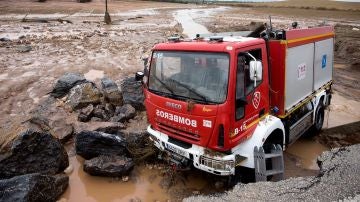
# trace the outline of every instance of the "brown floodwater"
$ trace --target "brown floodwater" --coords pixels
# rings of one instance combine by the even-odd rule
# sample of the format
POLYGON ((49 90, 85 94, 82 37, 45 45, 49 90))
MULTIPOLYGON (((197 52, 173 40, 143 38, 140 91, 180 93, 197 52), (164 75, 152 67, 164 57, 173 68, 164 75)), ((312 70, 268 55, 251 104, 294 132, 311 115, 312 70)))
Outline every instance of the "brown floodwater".
POLYGON ((329 150, 329 148, 312 139, 307 139, 303 138, 298 140, 287 148, 286 150, 286 154, 290 154, 296 158, 298 162, 297 163, 301 168, 309 170, 319 170, 319 168, 317 164, 317 157, 323 152, 329 150))
POLYGON ((177 182, 174 186, 169 189, 160 187, 161 181, 164 177, 164 166, 144 165, 136 166, 129 177, 129 181, 123 181, 122 178, 115 178, 91 176, 84 172, 82 167, 84 160, 80 157, 74 156, 70 158, 70 163, 74 168, 70 176, 69 187, 62 198, 70 202, 87 201, 87 202, 98 201, 105 202, 110 201, 114 202, 121 201, 165 201, 177 199, 177 193, 174 193, 174 190, 186 190, 190 193, 194 192, 198 193, 207 186, 207 182, 205 178, 197 174, 197 172, 187 177, 186 180, 177 182))
MULTIPOLYGON (((178 173, 174 185, 169 189, 160 187, 161 182, 168 171, 165 165, 158 165, 154 164, 148 165, 137 165, 131 173, 128 180, 123 182, 122 178, 115 178, 91 176, 84 172, 82 167, 84 159, 75 155, 70 155, 70 164, 74 167, 70 175, 69 187, 62 197, 62 199, 71 202, 85 201, 89 202, 96 201, 106 202, 129 201, 177 201, 182 198, 193 194, 203 194, 214 193, 217 191, 224 191, 223 188, 218 189, 213 185, 218 181, 213 179, 216 177, 209 175, 197 170, 187 171, 185 175, 178 173)), ((284 156, 285 162, 285 178, 303 176, 316 175, 319 169, 316 163, 317 156, 329 149, 312 139, 300 139, 286 149, 284 156)))

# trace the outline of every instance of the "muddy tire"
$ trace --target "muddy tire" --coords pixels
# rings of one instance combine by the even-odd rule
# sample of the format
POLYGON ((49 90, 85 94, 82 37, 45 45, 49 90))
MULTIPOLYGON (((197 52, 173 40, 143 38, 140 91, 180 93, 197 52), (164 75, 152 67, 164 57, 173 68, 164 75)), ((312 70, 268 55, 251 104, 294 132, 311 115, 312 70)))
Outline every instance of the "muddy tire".
POLYGON ((321 130, 323 126, 324 120, 325 108, 321 101, 316 109, 314 125, 306 132, 301 136, 305 138, 310 138, 316 136, 321 130))
POLYGON ((316 133, 320 132, 323 126, 324 120, 324 112, 325 114, 324 106, 321 102, 316 109, 315 122, 313 128, 314 128, 314 132, 316 133))

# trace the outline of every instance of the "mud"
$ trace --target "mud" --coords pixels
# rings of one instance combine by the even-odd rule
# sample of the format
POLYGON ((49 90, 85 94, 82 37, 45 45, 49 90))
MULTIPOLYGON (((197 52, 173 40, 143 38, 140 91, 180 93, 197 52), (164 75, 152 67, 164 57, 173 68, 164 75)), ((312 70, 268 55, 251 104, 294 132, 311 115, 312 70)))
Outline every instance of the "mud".
MULTIPOLYGON (((64 1, 59 5, 56 0, 40 4, 35 2, 10 0, 0 3, 0 38, 10 39, 0 42, 0 123, 1 130, 12 128, 14 123, 26 120, 30 110, 47 97, 58 77, 67 72, 78 72, 84 74, 86 78, 95 82, 107 75, 119 85, 124 77, 144 68, 140 57, 148 54, 152 46, 175 34, 191 36, 201 32, 224 32, 239 31, 251 28, 250 22, 267 22, 269 13, 260 11, 263 8, 241 7, 220 7, 212 5, 174 4, 167 3, 134 1, 124 2, 111 1, 110 12, 113 21, 113 25, 104 25, 103 20, 103 1, 96 1, 86 4, 64 1), (48 23, 28 22, 21 22, 27 13, 26 19, 52 19, 48 23), (64 23, 54 20, 60 18, 68 20, 73 23, 64 23), (25 45, 32 49, 27 52, 21 51, 25 45)), ((355 144, 358 140, 360 115, 359 56, 358 29, 360 25, 357 16, 348 15, 344 17, 335 15, 328 18, 326 23, 336 25, 336 43, 333 103, 326 115, 325 130, 318 138, 301 140, 290 146, 285 154, 285 178, 316 175, 320 170, 315 163, 316 156, 331 147, 355 144), (343 123, 348 128, 349 132, 344 131, 343 123)), ((104 178, 90 176, 82 171, 82 160, 72 154, 70 160, 74 169, 70 176, 70 187, 62 198, 71 201, 127 201, 132 200, 153 201, 179 200, 190 195, 214 193, 224 191, 223 181, 195 170, 174 174, 176 183, 168 189, 160 186, 169 168, 158 161, 136 166, 128 181, 122 179, 104 178)), ((316 14, 311 19, 303 13, 301 17, 290 16, 286 13, 273 16, 273 25, 282 28, 289 27, 294 20, 298 21, 300 26, 312 26, 323 22, 324 15, 311 9, 305 9, 316 14)), ((143 131, 146 127, 146 114, 142 111, 130 123, 126 131, 143 131)), ((296 12, 295 8, 290 10, 296 12)))

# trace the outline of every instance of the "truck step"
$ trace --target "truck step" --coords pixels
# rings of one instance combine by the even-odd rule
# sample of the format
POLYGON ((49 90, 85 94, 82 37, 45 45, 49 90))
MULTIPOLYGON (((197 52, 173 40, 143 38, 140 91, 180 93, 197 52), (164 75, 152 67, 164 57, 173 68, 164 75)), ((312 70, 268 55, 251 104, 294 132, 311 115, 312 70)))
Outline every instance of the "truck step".
POLYGON ((284 175, 284 166, 283 153, 282 149, 280 145, 272 145, 272 149, 271 149, 270 153, 265 153, 263 147, 255 147, 254 150, 255 175, 256 182, 261 181, 267 181, 270 176, 271 176, 273 181, 278 181, 283 179, 284 175))

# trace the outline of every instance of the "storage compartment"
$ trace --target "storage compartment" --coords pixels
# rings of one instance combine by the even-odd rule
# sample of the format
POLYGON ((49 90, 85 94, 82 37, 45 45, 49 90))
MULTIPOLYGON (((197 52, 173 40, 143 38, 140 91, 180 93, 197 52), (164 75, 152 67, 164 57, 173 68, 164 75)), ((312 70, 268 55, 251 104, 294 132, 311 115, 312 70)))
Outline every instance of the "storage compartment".
POLYGON ((314 61, 314 43, 303 45, 287 49, 286 65, 285 76, 285 110, 289 110, 298 103, 312 93, 313 89, 313 81, 314 69, 313 65, 314 61))
POLYGON ((286 31, 286 40, 270 40, 269 45, 270 59, 269 57, 270 67, 270 93, 271 106, 280 118, 284 118, 291 113, 309 97, 313 95, 322 87, 332 81, 333 67, 333 55, 334 31, 333 27, 322 27, 303 29, 297 29, 286 31))
POLYGON ((332 80, 333 70, 333 46, 334 42, 332 37, 331 39, 328 39, 317 42, 315 42, 315 52, 314 73, 314 83, 313 90, 317 90, 318 89, 327 83, 332 80))

